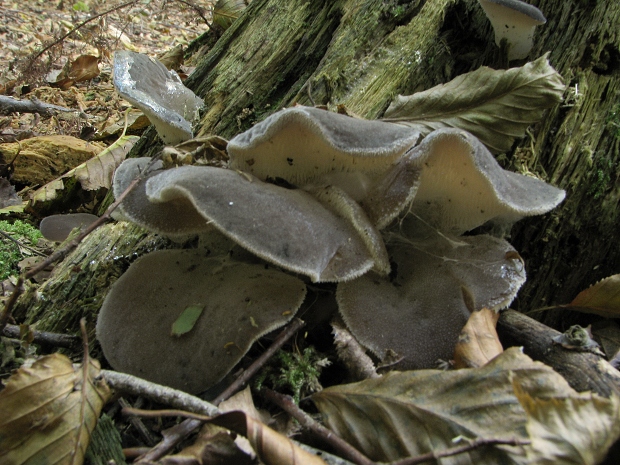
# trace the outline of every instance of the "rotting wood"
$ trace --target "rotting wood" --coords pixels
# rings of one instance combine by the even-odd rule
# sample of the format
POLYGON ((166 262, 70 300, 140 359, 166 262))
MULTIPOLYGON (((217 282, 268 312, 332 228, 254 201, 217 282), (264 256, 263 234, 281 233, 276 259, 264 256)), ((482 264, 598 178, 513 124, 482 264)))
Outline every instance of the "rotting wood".
POLYGON ((593 353, 573 350, 565 348, 559 344, 553 342, 553 338, 561 334, 561 333, 519 312, 511 309, 501 312, 498 324, 498 333, 504 345, 519 345, 523 346, 525 354, 550 366, 564 377, 573 388, 579 392, 592 391, 600 395, 608 397, 613 392, 620 395, 620 372, 614 368, 602 357, 593 353))

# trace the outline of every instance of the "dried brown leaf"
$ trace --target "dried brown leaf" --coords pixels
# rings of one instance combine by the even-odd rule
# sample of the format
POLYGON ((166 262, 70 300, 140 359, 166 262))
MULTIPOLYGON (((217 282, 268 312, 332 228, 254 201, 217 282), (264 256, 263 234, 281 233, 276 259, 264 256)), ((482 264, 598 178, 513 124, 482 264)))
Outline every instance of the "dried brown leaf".
MULTIPOLYGON (((428 370, 388 373, 381 378, 328 388, 312 396, 328 427, 374 461, 393 461, 434 451, 443 451, 454 446, 453 439, 459 436, 470 438, 528 439, 525 431, 526 415, 514 394, 513 379, 518 381, 531 396, 548 398, 575 394, 562 377, 547 366, 533 361, 516 348, 510 348, 481 368, 448 371, 428 370)), ((474 464, 520 463, 523 459, 522 448, 488 447, 441 460, 443 464, 474 464)))
POLYGON ((294 465, 298 464, 311 465, 325 465, 325 462, 320 458, 302 449, 291 441, 291 440, 242 412, 238 411, 223 414, 211 420, 211 422, 229 429, 248 438, 259 458, 265 465, 294 465))
POLYGON ((482 310, 473 312, 469 318, 460 335, 455 350, 454 359, 456 368, 476 368, 484 365, 504 351, 499 339, 496 330, 496 324, 500 314, 487 308, 483 308, 482 310))
POLYGON ((23 367, 10 377, 5 388, 0 394, 0 411, 4 413, 0 418, 0 463, 7 465, 34 464, 41 463, 59 465, 69 464, 78 465, 82 463, 89 440, 103 406, 110 396, 110 391, 104 381, 96 379, 100 370, 98 362, 93 360, 89 363, 87 379, 85 384, 83 367, 74 367, 68 358, 59 354, 52 354, 35 361, 30 368, 23 367))
POLYGON ((596 283, 587 289, 579 293, 575 299, 568 305, 571 309, 581 311, 587 313, 593 313, 604 317, 613 318, 620 318, 620 274, 615 274, 596 283))
POLYGON ((123 136, 113 144, 102 152, 40 188, 36 190, 32 197, 31 204, 35 209, 35 204, 42 202, 49 202, 58 198, 61 193, 66 193, 66 189, 67 185, 73 185, 76 181, 83 190, 90 191, 102 188, 109 189, 111 185, 112 177, 115 170, 125 158, 126 155, 134 144, 139 138, 138 136, 123 136))
POLYGON ((527 415, 526 428, 533 443, 527 449, 529 463, 561 465, 577 464, 592 465, 600 463, 605 457, 609 448, 620 436, 620 399, 615 393, 608 399, 590 393, 565 397, 545 399, 532 397, 516 383, 515 393, 527 415))

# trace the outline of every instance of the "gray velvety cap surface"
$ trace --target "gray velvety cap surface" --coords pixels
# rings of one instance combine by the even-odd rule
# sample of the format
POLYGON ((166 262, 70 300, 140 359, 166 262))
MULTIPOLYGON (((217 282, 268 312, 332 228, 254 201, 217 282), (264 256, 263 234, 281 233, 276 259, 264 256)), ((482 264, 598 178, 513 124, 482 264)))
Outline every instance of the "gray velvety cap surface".
POLYGON ((162 250, 145 255, 132 264, 111 288, 103 304, 98 319, 96 332, 106 357, 114 369, 192 393, 203 391, 223 378, 237 363, 259 337, 287 323, 293 316, 305 297, 306 289, 302 281, 277 270, 267 269, 262 265, 250 265, 217 257, 208 259, 204 253, 193 250, 162 250), (172 325, 189 305, 205 308, 191 330, 179 336, 171 336, 172 325))
POLYGON ((231 167, 249 172, 261 179, 280 177, 295 185, 302 185, 330 172, 360 172, 371 176, 382 173, 419 139, 419 131, 386 122, 364 120, 310 107, 299 106, 277 112, 231 140, 227 149, 231 159, 231 167))
POLYGON ((565 197, 564 191, 535 178, 518 174, 502 169, 492 155, 478 139, 465 131, 454 129, 439 129, 431 133, 407 155, 412 164, 421 168, 420 183, 412 205, 412 211, 425 219, 441 230, 457 234, 473 229, 491 220, 509 223, 524 217, 546 213, 558 205, 565 197))
POLYGON ((525 280, 525 271, 522 261, 514 249, 505 241, 486 235, 458 237, 441 234, 416 221, 412 227, 416 232, 416 238, 393 237, 388 244, 388 250, 393 261, 393 272, 388 279, 369 273, 352 281, 338 284, 337 297, 340 312, 348 328, 359 342, 382 359, 390 348, 405 359, 399 364, 399 369, 434 368, 438 359, 449 360, 452 356, 457 339, 470 314, 470 307, 477 309, 487 307, 496 310, 507 307, 525 280))
POLYGON ((190 90, 185 87, 176 73, 168 71, 162 63, 143 54, 127 51, 117 51, 114 55, 114 85, 118 93, 133 105, 143 111, 154 126, 165 144, 176 144, 192 138, 192 130, 190 121, 195 119, 199 110, 203 105, 203 101, 190 90))
POLYGON ((44 237, 48 240, 62 242, 67 238, 73 229, 78 228, 84 229, 99 218, 93 214, 83 213, 74 213, 72 214, 65 214, 51 215, 44 218, 41 222, 39 228, 44 237))
MULTIPOLYGON (((311 195, 301 190, 292 190, 265 183, 248 174, 226 169, 202 166, 187 166, 165 171, 147 180, 146 195, 153 208, 173 202, 188 202, 211 225, 246 249, 263 259, 289 270, 309 276, 313 281, 337 281, 351 279, 365 272, 373 266, 373 257, 358 233, 348 221, 328 210, 311 195)), ((168 220, 175 228, 175 216, 170 216, 168 220)))

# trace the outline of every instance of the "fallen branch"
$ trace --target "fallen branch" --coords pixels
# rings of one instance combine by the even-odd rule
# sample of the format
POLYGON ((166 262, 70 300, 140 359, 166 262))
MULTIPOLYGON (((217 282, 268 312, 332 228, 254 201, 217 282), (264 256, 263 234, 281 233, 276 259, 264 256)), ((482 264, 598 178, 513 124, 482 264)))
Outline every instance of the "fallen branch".
MULTIPOLYGON (((71 349, 75 349, 80 343, 80 338, 76 336, 42 331, 32 330, 33 339, 31 343, 40 344, 44 344, 56 347, 71 349)), ((2 335, 6 337, 18 339, 21 337, 20 327, 16 325, 8 325, 8 323, 2 331, 2 335)))
POLYGON ((87 115, 82 112, 68 108, 42 102, 35 98, 22 100, 13 98, 13 97, 0 95, 0 114, 7 115, 14 113, 38 113, 47 116, 53 116, 59 113, 72 113, 76 116, 81 118, 86 119, 87 115))
POLYGON ((620 395, 620 372, 614 368, 602 357, 589 352, 582 352, 565 348, 553 342, 553 338, 560 335, 561 333, 519 312, 510 309, 501 312, 497 325, 498 334, 504 345, 523 346, 525 354, 550 366, 567 380, 571 387, 579 392, 593 391, 602 396, 609 397, 613 391, 620 395))
POLYGON ((102 370, 101 375, 106 381, 110 387, 117 391, 121 391, 128 394, 138 396, 142 396, 158 403, 165 404, 178 409, 210 416, 217 414, 219 411, 216 406, 197 397, 178 390, 154 383, 145 380, 128 374, 107 370, 102 370))

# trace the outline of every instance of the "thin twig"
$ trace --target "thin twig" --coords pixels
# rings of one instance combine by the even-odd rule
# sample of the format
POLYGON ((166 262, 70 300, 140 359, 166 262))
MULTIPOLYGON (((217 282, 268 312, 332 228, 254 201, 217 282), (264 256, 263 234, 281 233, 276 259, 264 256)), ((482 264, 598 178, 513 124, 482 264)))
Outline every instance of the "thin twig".
POLYGON ((30 65, 28 68, 40 57, 48 50, 60 43, 65 39, 85 25, 99 18, 117 10, 124 8, 133 4, 137 3, 138 0, 132 0, 132 1, 121 4, 113 7, 101 13, 95 15, 87 19, 80 23, 71 30, 62 36, 46 46, 44 48, 34 55, 34 57, 30 59, 30 65))
POLYGON ((230 397, 238 391, 244 388, 247 383, 284 344, 298 331, 306 324, 301 319, 295 318, 292 322, 287 325, 284 329, 277 337, 267 350, 256 359, 234 382, 229 385, 227 389, 214 399, 213 403, 217 405, 230 397))
POLYGON ((131 395, 142 396, 158 403, 169 405, 177 409, 184 410, 207 415, 214 415, 220 412, 216 406, 190 394, 165 386, 142 379, 132 375, 108 370, 102 370, 101 374, 111 388, 117 391, 121 391, 131 395))
MULTIPOLYGON (((32 343, 39 344, 45 344, 57 347, 71 349, 75 349, 80 341, 79 337, 72 335, 70 335, 32 330, 33 338, 32 343)), ((9 325, 7 324, 0 334, 6 337, 20 339, 20 327, 16 325, 9 325)))
MULTIPOLYGON (((248 381, 266 362, 271 357, 283 346, 285 342, 297 332, 305 323, 301 320, 296 318, 280 333, 270 347, 245 371, 223 392, 212 402, 216 406, 242 388, 248 381)), ((175 447, 180 441, 200 427, 202 423, 200 420, 192 419, 186 419, 178 425, 168 429, 164 435, 164 439, 146 454, 139 458, 143 461, 156 461, 165 455, 175 447)))
MULTIPOLYGON (((135 416, 129 417, 129 421, 134 428, 135 428, 139 435, 147 446, 151 447, 155 445, 157 441, 156 440, 151 433, 144 424, 141 419, 135 416)), ((132 406, 122 397, 117 400, 123 409, 132 408, 132 406)))
POLYGON ((359 465, 372 465, 375 463, 333 432, 317 422, 297 406, 293 401, 292 397, 278 393, 265 387, 261 392, 266 399, 276 404, 293 417, 305 428, 314 434, 326 443, 330 445, 341 455, 345 458, 359 465))
POLYGON ((509 439, 493 438, 478 438, 469 442, 465 445, 452 448, 441 451, 434 451, 414 457, 407 458, 402 460, 392 462, 388 465, 416 465, 422 463, 431 461, 435 462, 439 459, 464 453, 481 447, 488 446, 498 445, 521 446, 530 444, 530 441, 516 438, 509 439))
POLYGON ((209 28, 212 26, 204 15, 204 9, 197 5, 196 5, 189 1, 183 0, 176 0, 184 4, 195 10, 200 16, 209 28))

